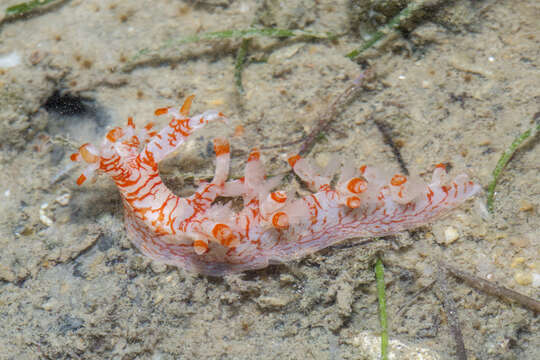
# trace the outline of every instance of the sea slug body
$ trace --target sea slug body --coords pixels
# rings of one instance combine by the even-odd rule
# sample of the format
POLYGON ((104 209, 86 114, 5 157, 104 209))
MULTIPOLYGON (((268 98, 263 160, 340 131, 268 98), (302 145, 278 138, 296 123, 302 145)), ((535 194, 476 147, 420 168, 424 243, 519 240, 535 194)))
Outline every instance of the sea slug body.
POLYGON ((125 222, 128 236, 140 251, 154 260, 184 268, 190 271, 217 276, 254 269, 299 258, 349 238, 385 236, 426 224, 458 206, 481 189, 463 174, 450 181, 446 182, 444 165, 436 165, 430 185, 425 183, 419 178, 387 173, 369 166, 355 167, 345 164, 334 188, 330 184, 335 172, 332 168, 321 169, 306 159, 295 156, 289 157, 289 163, 297 176, 306 183, 313 193, 301 198, 276 189, 281 181, 280 177, 266 178, 258 149, 252 150, 246 164, 244 178, 228 181, 230 150, 228 141, 223 138, 215 138, 216 169, 213 181, 201 183, 194 194, 185 198, 174 195, 161 181, 157 164, 178 148, 195 131, 209 122, 225 119, 218 111, 208 111, 192 117, 187 116, 194 96, 189 96, 180 109, 164 108, 156 110, 155 115, 170 115, 173 119, 158 133, 151 124, 137 130, 129 117, 127 127, 118 127, 109 131, 100 147, 85 143, 70 159, 88 164, 76 182, 80 185, 97 171, 107 173, 116 184, 121 194, 125 211, 125 222), (217 197, 242 197, 245 206, 237 212, 230 203, 214 203, 217 197))

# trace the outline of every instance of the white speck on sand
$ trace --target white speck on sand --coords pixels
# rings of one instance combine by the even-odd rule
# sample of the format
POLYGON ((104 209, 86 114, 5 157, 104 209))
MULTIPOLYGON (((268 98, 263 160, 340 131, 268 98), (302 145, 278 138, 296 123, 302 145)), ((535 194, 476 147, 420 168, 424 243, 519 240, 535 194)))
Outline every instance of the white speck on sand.
POLYGON ((20 64, 21 60, 21 59, 20 55, 16 52, 15 51, 10 53, 9 54, 0 56, 0 68, 9 68, 14 67, 20 64))

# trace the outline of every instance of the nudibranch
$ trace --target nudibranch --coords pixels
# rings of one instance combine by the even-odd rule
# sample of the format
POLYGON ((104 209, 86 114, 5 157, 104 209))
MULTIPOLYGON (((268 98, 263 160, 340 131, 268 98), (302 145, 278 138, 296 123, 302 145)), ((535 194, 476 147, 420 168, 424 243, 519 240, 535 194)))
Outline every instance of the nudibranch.
POLYGON ((244 177, 236 180, 228 180, 231 147, 225 138, 216 138, 213 143, 216 157, 215 174, 211 182, 201 182, 194 194, 188 197, 177 197, 161 180, 157 164, 180 147, 192 133, 210 122, 226 119, 222 113, 211 110, 189 118, 189 109, 194 96, 189 96, 180 109, 162 108, 156 110, 155 115, 168 115, 173 118, 163 130, 155 132, 152 123, 141 129, 135 128, 132 118, 128 119, 127 126, 114 128, 108 132, 100 147, 85 143, 70 159, 88 164, 76 182, 80 185, 97 172, 109 174, 119 189, 124 207, 126 229, 129 238, 142 253, 159 262, 184 268, 189 271, 215 276, 261 268, 301 257, 350 238, 380 237, 424 225, 460 205, 481 189, 463 173, 450 181, 445 180, 446 171, 443 165, 436 165, 429 185, 417 177, 388 173, 369 166, 355 167, 349 164, 343 165, 335 186, 330 186, 336 169, 319 167, 310 161, 297 155, 290 157, 288 161, 294 172, 312 190, 309 195, 302 197, 276 189, 282 179, 278 177, 266 178, 259 150, 252 150, 247 160, 244 177), (225 201, 215 202, 217 197, 242 197, 243 207, 240 211, 225 201))

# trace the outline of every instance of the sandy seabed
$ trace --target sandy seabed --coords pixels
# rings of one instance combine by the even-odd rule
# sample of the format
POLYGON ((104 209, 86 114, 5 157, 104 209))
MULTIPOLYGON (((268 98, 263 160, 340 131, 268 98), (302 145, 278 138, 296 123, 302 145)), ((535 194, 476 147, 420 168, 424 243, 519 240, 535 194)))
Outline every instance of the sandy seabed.
MULTIPOLYGON (((440 300, 431 289, 414 299, 412 295, 436 279, 438 259, 536 299, 540 296, 539 149, 536 135, 513 158, 498 184, 494 216, 484 216, 482 195, 435 224, 392 238, 383 239, 358 247, 333 247, 295 262, 223 278, 209 278, 151 262, 132 247, 124 231, 120 199, 112 182, 104 177, 80 188, 74 183, 80 171, 70 168, 71 143, 99 142, 107 128, 124 124, 130 115, 139 127, 152 120, 163 125, 167 119, 154 118, 153 109, 182 103, 185 96, 196 94, 192 112, 219 109, 231 119, 230 125, 213 124, 199 133, 161 167, 164 178, 177 195, 191 194, 196 179, 212 177, 214 167, 210 141, 216 134, 230 137, 233 150, 232 176, 241 176, 248 149, 286 143, 301 138, 314 129, 319 114, 369 66, 377 76, 339 115, 309 155, 323 165, 336 154, 359 165, 365 163, 399 172, 396 150, 411 173, 430 175, 436 163, 446 163, 451 174, 466 172, 486 189, 499 157, 517 135, 533 127, 540 108, 540 7, 537 0, 458 2, 429 9, 421 20, 407 26, 406 36, 396 35, 354 62, 343 56, 363 43, 360 35, 371 23, 384 20, 384 11, 373 2, 292 0, 283 5, 277 1, 142 1, 60 1, 25 17, 1 20, 0 32, 0 359, 372 359, 367 343, 380 331, 373 268, 376 253, 381 252, 385 264, 391 339, 409 347, 409 359, 454 359, 455 347, 440 300), (252 38, 242 79, 245 92, 239 94, 234 77, 235 54, 241 41, 228 40, 164 47, 168 40, 218 30, 247 28, 253 25, 298 28, 317 32, 348 33, 335 41, 252 38), (145 47, 153 50, 133 62, 132 57, 145 47)), ((449 277, 450 298, 455 299, 469 359, 540 359, 539 316, 524 308, 481 293, 449 277)), ((298 151, 299 144, 261 152, 270 174, 286 170, 286 156, 298 151)), ((286 187, 305 191, 295 180, 286 187)), ((3 1, 1 10, 19 1, 3 1)))

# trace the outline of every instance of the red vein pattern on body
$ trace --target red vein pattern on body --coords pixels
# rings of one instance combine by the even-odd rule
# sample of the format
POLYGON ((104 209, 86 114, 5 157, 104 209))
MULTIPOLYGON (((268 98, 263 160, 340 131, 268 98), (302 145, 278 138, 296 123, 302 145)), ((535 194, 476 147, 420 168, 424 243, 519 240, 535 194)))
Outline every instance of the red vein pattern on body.
POLYGON ((163 183, 158 172, 158 163, 176 150, 195 131, 211 121, 226 120, 220 112, 208 111, 192 117, 188 115, 193 96, 189 96, 180 109, 168 108, 157 109, 154 114, 173 116, 168 125, 158 133, 151 124, 136 130, 132 119, 128 118, 128 126, 111 129, 100 147, 85 143, 70 159, 88 164, 76 182, 80 185, 97 171, 108 174, 116 184, 122 196, 125 212, 125 222, 128 236, 140 251, 155 260, 192 271, 214 276, 260 268, 301 257, 349 238, 385 236, 429 223, 456 207, 480 190, 464 173, 447 182, 445 178, 446 173, 443 164, 436 165, 430 184, 426 184, 420 178, 388 173, 369 166, 355 167, 348 163, 342 166, 336 186, 332 187, 330 183, 337 170, 336 162, 323 169, 297 155, 289 158, 289 165, 314 193, 300 198, 276 189, 282 178, 266 178, 259 151, 255 149, 249 154, 243 179, 228 181, 230 146, 225 138, 214 139, 216 159, 215 176, 211 182, 202 182, 192 197, 177 197, 163 183), (245 206, 237 212, 230 204, 213 203, 217 197, 242 197, 245 206))

